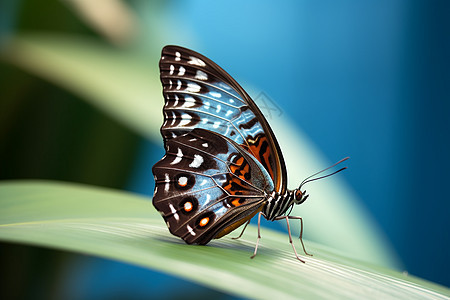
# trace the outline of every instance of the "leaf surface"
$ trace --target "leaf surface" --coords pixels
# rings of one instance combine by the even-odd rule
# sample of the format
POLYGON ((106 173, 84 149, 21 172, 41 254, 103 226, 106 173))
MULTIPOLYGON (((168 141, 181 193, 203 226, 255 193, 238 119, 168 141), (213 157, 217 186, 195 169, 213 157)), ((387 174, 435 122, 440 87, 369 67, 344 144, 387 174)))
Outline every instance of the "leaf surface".
MULTIPOLYGON (((261 244, 256 259, 250 259, 256 239, 256 228, 251 225, 240 240, 232 240, 229 236, 213 241, 207 246, 186 245, 182 240, 170 235, 162 219, 152 206, 150 199, 118 191, 82 185, 45 181, 5 181, 0 184, 0 240, 65 250, 118 260, 168 273, 227 293, 250 298, 310 299, 319 298, 350 299, 448 299, 449 289, 414 277, 345 257, 326 247, 306 241, 306 246, 314 257, 304 257, 307 263, 303 264, 295 259, 286 235, 263 228, 261 244)), ((300 250, 299 241, 296 246, 300 250)))

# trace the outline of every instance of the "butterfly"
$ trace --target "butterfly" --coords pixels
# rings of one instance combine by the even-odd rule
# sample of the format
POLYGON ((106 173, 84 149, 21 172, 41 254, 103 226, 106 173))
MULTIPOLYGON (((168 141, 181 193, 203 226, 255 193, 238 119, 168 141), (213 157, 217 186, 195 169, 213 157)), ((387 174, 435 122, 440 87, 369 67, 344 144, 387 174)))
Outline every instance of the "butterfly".
POLYGON ((298 255, 293 243, 289 226, 289 219, 299 219, 301 224, 300 239, 304 253, 308 254, 302 240, 303 226, 302 217, 290 216, 290 210, 296 205, 303 203, 308 197, 305 191, 301 191, 302 186, 308 182, 335 174, 345 168, 328 175, 317 178, 311 178, 347 159, 342 160, 330 167, 307 178, 294 190, 287 189, 287 178, 286 167, 280 147, 269 124, 255 103, 240 85, 226 72, 210 59, 192 50, 177 46, 164 46, 159 65, 165 103, 163 110, 164 120, 161 130, 166 153, 152 168, 155 181, 153 204, 161 214, 172 234, 181 238, 187 243, 205 245, 213 239, 221 238, 246 223, 241 235, 252 218, 258 213, 258 237, 252 258, 256 255, 260 237, 260 221, 262 216, 271 221, 285 219, 288 226, 289 239, 297 259, 304 262, 298 255))

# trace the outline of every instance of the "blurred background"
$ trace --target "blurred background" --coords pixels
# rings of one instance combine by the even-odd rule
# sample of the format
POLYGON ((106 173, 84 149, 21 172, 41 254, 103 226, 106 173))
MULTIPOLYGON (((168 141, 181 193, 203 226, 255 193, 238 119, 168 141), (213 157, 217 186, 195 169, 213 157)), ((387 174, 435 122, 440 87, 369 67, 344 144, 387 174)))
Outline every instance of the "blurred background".
MULTIPOLYGON (((236 1, 142 1, 98 0, 34 1, 3 0, 0 6, 0 179, 47 179, 77 182, 120 189, 151 196, 154 188, 151 166, 164 155, 160 133, 162 101, 158 64, 161 48, 167 44, 176 44, 196 50, 218 63, 250 92, 278 134, 283 151, 296 153, 291 140, 301 139, 321 162, 328 164, 348 155, 351 159, 348 170, 336 182, 344 187, 353 211, 376 232, 376 237, 365 236, 360 245, 381 244, 385 257, 374 262, 450 287, 448 248, 450 244, 449 197, 446 188, 450 178, 448 170, 450 166, 450 3, 446 1, 236 1)), ((232 297, 164 274, 112 261, 41 248, 0 243, 2 285, 1 293, 14 298, 77 299, 179 297, 178 291, 189 289, 194 297, 232 297)), ((288 174, 309 163, 309 158, 286 155, 288 174)), ((312 222, 322 222, 324 229, 340 225, 329 220, 316 220, 305 207, 304 212, 312 222)), ((353 229, 350 225, 347 236, 339 236, 343 249, 349 247, 353 229)), ((343 206, 333 211, 337 221, 349 211, 343 206)), ((327 243, 305 227, 308 240, 327 243)), ((325 189, 329 181, 316 184, 316 189, 325 189)), ((330 199, 338 208, 340 201, 330 199)), ((318 170, 305 167, 309 173, 318 170)), ((272 228, 283 229, 279 224, 272 228)))

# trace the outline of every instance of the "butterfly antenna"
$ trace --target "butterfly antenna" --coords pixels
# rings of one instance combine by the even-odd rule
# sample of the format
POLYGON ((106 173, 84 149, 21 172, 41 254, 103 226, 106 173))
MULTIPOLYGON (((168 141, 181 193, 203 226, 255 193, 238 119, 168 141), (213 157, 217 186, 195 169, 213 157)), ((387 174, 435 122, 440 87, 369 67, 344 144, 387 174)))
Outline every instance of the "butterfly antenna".
POLYGON ((312 178, 315 176, 328 170, 345 161, 349 159, 349 157, 345 157, 332 165, 324 169, 309 176, 302 181, 299 187, 299 190, 305 184, 309 182, 315 181, 321 179, 331 176, 340 172, 348 168, 346 167, 344 167, 338 170, 326 175, 320 177, 312 178))

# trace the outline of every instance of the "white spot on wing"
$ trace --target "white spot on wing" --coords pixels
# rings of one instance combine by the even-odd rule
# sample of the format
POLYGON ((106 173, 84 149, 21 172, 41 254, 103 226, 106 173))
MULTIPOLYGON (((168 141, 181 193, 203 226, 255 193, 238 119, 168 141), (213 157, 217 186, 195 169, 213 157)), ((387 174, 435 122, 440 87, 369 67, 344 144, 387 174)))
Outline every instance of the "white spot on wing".
POLYGON ((187 226, 187 228, 188 232, 192 235, 194 236, 197 234, 193 231, 192 226, 191 228, 188 224, 187 226))
POLYGON ((172 121, 170 125, 171 126, 173 126, 174 125, 176 121, 176 117, 174 112, 172 112, 172 118, 171 116, 172 121))
POLYGON ((207 179, 203 179, 203 180, 200 185, 201 186, 205 185, 207 183, 207 179))
POLYGON ((169 74, 172 75, 173 75, 174 69, 175 69, 174 65, 170 65, 170 70, 169 74))
POLYGON ((232 111, 230 110, 228 110, 226 114, 227 117, 232 114, 232 111))
POLYGON ((217 129, 220 125, 220 121, 216 121, 215 123, 214 121, 213 128, 217 129))
POLYGON ((194 154, 194 159, 190 165, 189 163, 189 167, 196 168, 200 167, 204 160, 202 156, 197 154, 194 154))
POLYGON ((182 118, 179 124, 180 126, 184 126, 190 123, 191 122, 192 116, 191 116, 187 114, 183 114, 182 117, 182 118))
POLYGON ((168 192, 170 187, 170 179, 169 174, 166 173, 165 176, 165 189, 164 187, 165 192, 168 192))
POLYGON ((185 186, 186 185, 188 181, 187 177, 183 176, 181 176, 178 180, 178 184, 182 186, 185 186))
POLYGON ((189 59, 188 63, 191 64, 203 67, 207 65, 200 59, 192 56, 189 56, 190 60, 189 59))
POLYGON ((177 85, 176 89, 179 90, 181 88, 182 84, 183 83, 179 80, 177 80, 177 85))
POLYGON ((202 120, 202 124, 206 124, 208 122, 208 118, 203 118, 202 120))
POLYGON ((195 77, 196 79, 201 80, 206 80, 208 79, 208 75, 204 72, 200 70, 197 70, 195 77))
POLYGON ((208 142, 207 144, 206 142, 201 145, 206 148, 208 147, 208 142))
POLYGON ((169 209, 170 207, 172 214, 173 212, 174 217, 178 222, 179 220, 179 216, 176 211, 173 205, 171 204, 169 204, 169 209))
POLYGON ((210 102, 208 101, 209 102, 205 102, 204 105, 204 109, 209 109, 210 107, 210 102))
POLYGON ((216 113, 219 113, 221 109, 221 105, 219 105, 221 104, 217 105, 216 113))
POLYGON ((188 85, 186 89, 187 91, 192 92, 198 92, 202 89, 201 88, 198 84, 194 83, 188 83, 188 85))
POLYGON ((180 148, 178 148, 178 152, 176 158, 169 164, 173 165, 178 163, 182 160, 183 154, 180 148))
POLYGON ((180 52, 176 52, 175 55, 176 55, 175 60, 176 61, 180 61, 181 60, 181 56, 180 52))
POLYGON ((185 69, 182 65, 181 67, 180 65, 178 75, 181 76, 183 76, 184 75, 186 70, 185 69))
POLYGON ((192 97, 186 97, 185 100, 185 104, 184 102, 183 107, 189 108, 190 107, 195 106, 195 99, 192 97))
POLYGON ((211 91, 210 94, 212 96, 216 98, 221 98, 222 94, 218 92, 211 91))

